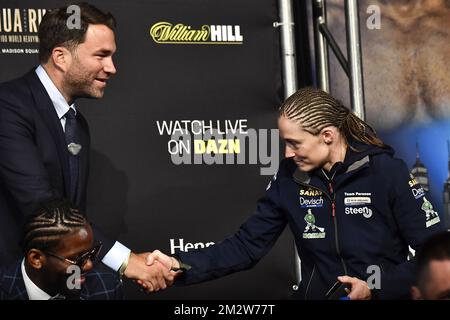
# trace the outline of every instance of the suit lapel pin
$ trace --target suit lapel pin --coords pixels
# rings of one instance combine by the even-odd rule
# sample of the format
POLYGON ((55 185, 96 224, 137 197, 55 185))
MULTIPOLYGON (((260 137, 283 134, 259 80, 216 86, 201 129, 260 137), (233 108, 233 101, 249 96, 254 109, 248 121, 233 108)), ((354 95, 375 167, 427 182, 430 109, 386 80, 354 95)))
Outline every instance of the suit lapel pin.
POLYGON ((82 147, 80 144, 78 144, 71 142, 73 143, 68 144, 68 150, 72 155, 76 156, 80 151, 82 147))

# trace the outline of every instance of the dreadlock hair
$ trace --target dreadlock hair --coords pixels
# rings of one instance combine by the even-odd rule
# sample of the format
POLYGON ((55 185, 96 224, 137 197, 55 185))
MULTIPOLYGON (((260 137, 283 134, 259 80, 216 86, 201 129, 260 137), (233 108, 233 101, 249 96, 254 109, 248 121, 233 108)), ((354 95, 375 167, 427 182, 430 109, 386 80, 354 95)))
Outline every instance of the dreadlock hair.
POLYGON ((25 254, 32 248, 44 250, 57 246, 62 237, 70 233, 79 228, 85 227, 87 223, 85 216, 80 213, 78 209, 74 208, 67 200, 61 199, 53 199, 44 203, 43 203, 36 213, 31 216, 24 225, 24 234, 22 240, 22 249, 25 254))
POLYGON ((302 129, 314 135, 318 135, 322 129, 328 126, 334 126, 338 128, 345 140, 352 150, 358 151, 352 147, 349 141, 355 140, 363 143, 380 147, 386 147, 381 139, 377 137, 374 129, 368 124, 353 113, 338 100, 322 90, 310 87, 304 87, 293 94, 280 106, 279 111, 280 115, 297 122, 301 125, 302 129))

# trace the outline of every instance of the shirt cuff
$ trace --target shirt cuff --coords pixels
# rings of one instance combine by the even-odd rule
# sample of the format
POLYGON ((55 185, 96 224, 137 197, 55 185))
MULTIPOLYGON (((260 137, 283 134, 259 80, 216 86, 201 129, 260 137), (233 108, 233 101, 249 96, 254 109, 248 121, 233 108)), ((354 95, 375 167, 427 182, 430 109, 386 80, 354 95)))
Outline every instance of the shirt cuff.
POLYGON ((103 263, 110 268, 116 271, 118 271, 123 262, 125 261, 131 252, 131 250, 126 247, 120 243, 121 242, 116 241, 112 248, 107 253, 102 260, 103 263))

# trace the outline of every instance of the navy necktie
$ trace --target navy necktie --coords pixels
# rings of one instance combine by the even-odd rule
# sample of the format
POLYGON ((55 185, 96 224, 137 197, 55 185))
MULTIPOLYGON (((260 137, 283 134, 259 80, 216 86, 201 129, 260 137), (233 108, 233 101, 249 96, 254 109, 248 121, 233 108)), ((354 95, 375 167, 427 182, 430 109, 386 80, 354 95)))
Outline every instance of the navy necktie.
POLYGON ((70 197, 69 197, 72 202, 75 202, 76 196, 76 191, 78 183, 79 165, 79 159, 78 154, 79 150, 79 146, 77 138, 77 124, 75 111, 71 107, 65 115, 66 122, 65 125, 65 135, 69 156, 70 183, 70 197))

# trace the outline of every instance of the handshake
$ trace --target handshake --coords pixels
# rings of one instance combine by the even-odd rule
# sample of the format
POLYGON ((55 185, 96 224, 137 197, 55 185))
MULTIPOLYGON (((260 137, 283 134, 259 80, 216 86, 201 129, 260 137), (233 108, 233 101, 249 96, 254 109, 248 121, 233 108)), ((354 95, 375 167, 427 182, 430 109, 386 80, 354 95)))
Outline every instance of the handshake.
POLYGON ((173 257, 164 254, 158 250, 156 250, 150 253, 142 253, 138 254, 132 253, 130 255, 129 262, 123 274, 128 278, 133 279, 147 292, 155 292, 168 287, 172 285, 175 279, 184 269, 188 269, 190 267, 182 267, 179 261, 173 257))

